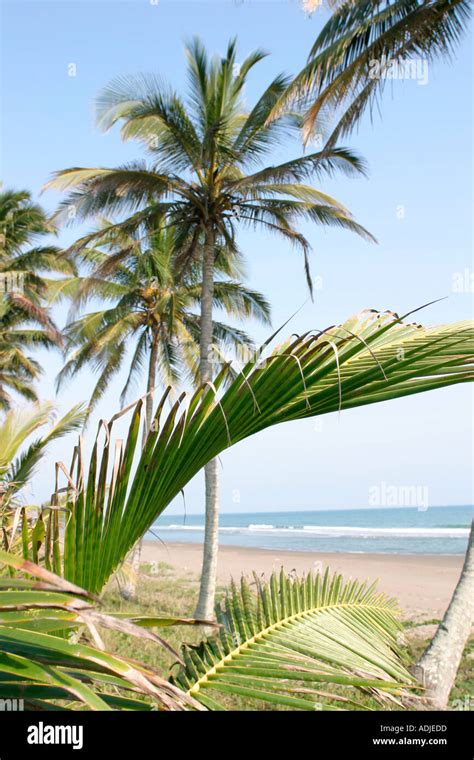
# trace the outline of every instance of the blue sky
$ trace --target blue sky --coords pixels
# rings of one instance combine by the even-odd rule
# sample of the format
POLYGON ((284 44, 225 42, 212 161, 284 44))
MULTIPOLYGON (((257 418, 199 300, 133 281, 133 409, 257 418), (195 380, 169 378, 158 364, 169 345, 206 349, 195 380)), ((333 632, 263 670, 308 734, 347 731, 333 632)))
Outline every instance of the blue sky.
MULTIPOLYGON (((472 292, 453 290, 454 277, 471 275, 472 154, 471 43, 466 39, 455 62, 430 65, 426 85, 405 80, 385 89, 381 117, 365 118, 357 133, 343 143, 363 154, 370 166, 369 179, 334 178, 319 185, 347 205, 358 219, 377 237, 379 245, 371 245, 348 233, 308 226, 303 228, 313 247, 312 270, 323 282, 314 303, 308 302, 301 257, 274 236, 244 233, 239 240, 248 260, 249 283, 264 292, 272 304, 275 327, 305 303, 288 329, 297 332, 338 322, 365 307, 393 309, 400 313, 437 298, 448 297, 421 314, 419 319, 430 324, 468 318, 472 315, 472 292)), ((249 106, 278 72, 296 73, 300 69, 325 18, 324 11, 307 18, 297 2, 124 2, 2 2, 2 135, 1 174, 6 187, 29 188, 36 196, 52 171, 70 166, 113 166, 140 155, 137 144, 123 144, 115 131, 102 136, 94 127, 93 102, 100 88, 116 75, 156 71, 181 92, 185 86, 184 40, 199 34, 211 52, 223 53, 229 38, 237 35, 242 58, 255 48, 265 48, 271 55, 255 68, 245 93, 249 106), (76 65, 76 77, 67 75, 70 63, 76 65)), ((279 427, 240 444, 222 455, 222 509, 228 512, 368 506, 369 488, 380 483, 428 486, 430 505, 471 503, 472 397, 469 387, 463 386, 325 417, 319 426, 310 420, 279 427)), ((46 498, 52 488, 54 459, 69 458, 69 441, 56 446, 36 481, 34 497, 46 498)), ((88 397, 94 379, 86 371, 57 399, 60 410, 88 397)), ((40 387, 41 397, 54 398, 54 377, 62 365, 59 355, 44 354, 46 373, 40 387)), ((199 475, 186 491, 188 512, 203 510, 202 485, 199 475)), ((95 418, 111 416, 116 409, 120 377, 97 410, 95 418)), ((273 160, 301 153, 298 142, 287 144, 273 160)), ((60 196, 47 191, 40 201, 52 211, 60 196)), ((80 230, 63 230, 59 241, 67 245, 80 230)), ((260 326, 249 328, 258 342, 267 336, 260 326)), ((58 322, 65 322, 65 309, 57 312, 58 322)), ((170 508, 182 511, 181 501, 170 508)))

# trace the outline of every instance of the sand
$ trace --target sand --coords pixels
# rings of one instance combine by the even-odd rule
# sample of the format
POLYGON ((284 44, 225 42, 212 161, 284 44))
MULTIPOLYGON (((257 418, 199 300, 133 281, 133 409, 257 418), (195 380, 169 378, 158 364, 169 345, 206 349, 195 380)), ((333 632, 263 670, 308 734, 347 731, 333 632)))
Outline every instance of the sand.
MULTIPOLYGON (((398 599, 404 617, 419 621, 442 618, 457 582, 463 563, 463 556, 320 553, 281 551, 225 546, 221 546, 219 551, 218 582, 225 583, 232 577, 239 579, 242 571, 249 573, 254 570, 267 576, 275 569, 279 571, 282 566, 288 571, 305 572, 312 569, 324 569, 328 565, 331 570, 338 571, 348 578, 379 580, 379 589, 398 599)), ((177 575, 198 580, 202 558, 202 548, 201 544, 170 543, 164 544, 148 541, 143 545, 142 562, 164 562, 172 566, 177 575)))

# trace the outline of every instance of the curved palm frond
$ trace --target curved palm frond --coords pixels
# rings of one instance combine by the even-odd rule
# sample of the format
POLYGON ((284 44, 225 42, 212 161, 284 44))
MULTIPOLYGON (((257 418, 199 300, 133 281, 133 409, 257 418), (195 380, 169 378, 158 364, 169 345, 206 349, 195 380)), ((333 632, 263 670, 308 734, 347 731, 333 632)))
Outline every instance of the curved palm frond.
MULTIPOLYGON (((34 473, 49 444, 58 439, 65 436, 81 427, 85 420, 87 412, 86 404, 79 403, 66 412, 58 421, 51 420, 51 426, 43 437, 33 442, 11 463, 6 479, 10 485, 9 491, 10 495, 20 490, 27 483, 34 473)), ((4 422, 0 428, 0 437, 4 443, 4 422)), ((17 413, 17 409, 8 411, 6 418, 17 413)), ((38 418, 35 429, 42 424, 38 418)), ((27 438, 23 429, 22 433, 23 441, 27 438)), ((27 414, 31 413, 31 409, 27 409, 27 414)), ((45 412, 49 405, 44 405, 45 412)))
POLYGON ((185 663, 170 680, 209 709, 223 709, 222 697, 237 696, 260 700, 273 705, 305 710, 333 710, 350 705, 365 708, 350 691, 347 697, 331 689, 343 685, 369 694, 377 701, 394 700, 415 683, 407 669, 408 661, 400 646, 401 625, 398 620, 395 601, 378 592, 375 587, 353 580, 345 582, 340 574, 310 574, 300 579, 286 575, 282 569, 278 578, 274 573, 267 583, 254 574, 256 594, 243 576, 239 588, 233 582, 221 603, 216 604, 216 619, 222 626, 217 636, 210 637, 198 646, 184 646, 182 652, 185 663))
POLYGON ((247 363, 222 393, 233 368, 225 366, 213 381, 200 386, 190 398, 182 393, 163 420, 169 389, 159 403, 147 441, 139 460, 135 461, 143 402, 131 406, 132 418, 126 444, 113 444, 112 429, 118 414, 107 424, 101 422, 88 469, 85 462, 82 445, 76 446, 66 488, 69 518, 65 529, 63 575, 93 592, 99 591, 133 546, 199 470, 226 448, 273 425, 402 397, 473 380, 474 330, 471 322, 427 328, 405 322, 394 313, 366 310, 338 326, 293 338, 266 356, 262 350, 247 363), (103 429, 106 440, 102 445, 98 439, 103 429), (113 474, 108 482, 109 456, 113 474))

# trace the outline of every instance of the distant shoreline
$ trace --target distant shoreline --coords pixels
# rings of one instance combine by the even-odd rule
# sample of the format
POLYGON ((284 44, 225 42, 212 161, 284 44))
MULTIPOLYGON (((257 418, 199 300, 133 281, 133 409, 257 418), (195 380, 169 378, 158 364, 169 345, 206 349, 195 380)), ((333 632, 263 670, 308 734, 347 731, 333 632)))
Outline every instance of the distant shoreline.
MULTIPOLYGON (((282 565, 288 572, 295 570, 299 575, 319 568, 323 570, 328 566, 346 577, 372 581, 379 579, 379 590, 398 599, 403 616, 417 621, 442 618, 458 580, 463 562, 463 555, 348 553, 275 550, 221 545, 219 552, 218 583, 227 583, 232 576, 237 581, 243 572, 249 574, 254 570, 259 574, 263 573, 267 576, 274 570, 279 571, 282 565)), ((171 566, 176 573, 195 581, 199 579, 202 557, 202 544, 171 542, 147 541, 143 543, 142 559, 143 563, 162 562, 171 566)))
MULTIPOLYGON (((325 552, 393 554, 402 556, 424 554, 451 556, 461 556, 465 554, 468 540, 470 523, 474 512, 473 507, 441 507, 425 510, 408 507, 373 508, 308 511, 221 513, 218 537, 222 546, 243 547, 275 551, 306 552, 325 552)), ((159 518, 146 538, 158 538, 166 542, 183 543, 200 543, 204 537, 204 516, 187 514, 180 519, 167 514, 159 518)))
MULTIPOLYGON (((262 553, 267 555, 287 557, 304 557, 311 556, 328 558, 337 557, 354 559, 358 557, 366 558, 371 562, 383 562, 388 558, 399 560, 417 560, 421 562, 425 559, 433 561, 437 560, 452 559, 463 564, 465 552, 448 554, 434 553, 418 553, 372 552, 330 551, 298 550, 278 549, 266 547, 253 547, 221 544, 219 551, 224 552, 230 551, 239 554, 252 553, 262 553)), ((153 547, 160 547, 165 553, 176 548, 183 550, 190 549, 202 552, 203 542, 188 542, 160 539, 146 539, 143 543, 143 547, 148 547, 149 551, 153 551, 153 547)))

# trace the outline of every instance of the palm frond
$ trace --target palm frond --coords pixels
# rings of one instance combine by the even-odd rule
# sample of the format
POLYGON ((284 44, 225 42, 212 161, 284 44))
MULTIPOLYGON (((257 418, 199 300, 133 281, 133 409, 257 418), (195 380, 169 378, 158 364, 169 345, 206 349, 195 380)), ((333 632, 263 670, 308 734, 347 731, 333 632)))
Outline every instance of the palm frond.
POLYGON ((177 399, 168 415, 162 419, 169 390, 159 402, 147 443, 137 463, 138 439, 143 403, 131 406, 132 418, 126 443, 115 447, 111 431, 118 414, 106 425, 101 422, 88 469, 85 462, 82 444, 76 447, 66 486, 69 517, 65 530, 63 571, 65 577, 93 592, 99 591, 136 542, 150 527, 170 502, 203 466, 229 446, 273 425, 388 400, 473 380, 474 332, 471 322, 427 328, 405 322, 394 313, 366 310, 340 325, 293 339, 268 355, 257 353, 221 394, 233 369, 225 365, 212 384, 200 386, 185 404, 185 393, 177 399), (107 477, 109 464, 113 473, 111 482, 107 477), (105 431, 105 442, 99 440, 100 431, 105 431))
POLYGON ((328 148, 291 160, 279 165, 267 167, 255 173, 229 183, 230 189, 244 191, 247 187, 251 189, 253 185, 261 185, 287 182, 291 184, 295 182, 299 183, 313 176, 319 177, 325 175, 330 177, 339 171, 349 176, 359 175, 365 175, 367 171, 366 162, 356 153, 346 148, 328 148))
POLYGON ((210 709, 223 709, 222 699, 237 696, 301 710, 333 710, 350 705, 365 709, 357 699, 357 691, 370 694, 376 701, 394 700, 415 683, 407 668, 407 660, 399 645, 402 627, 397 616, 396 602, 377 591, 375 587, 352 580, 345 582, 340 574, 309 574, 301 579, 285 575, 283 568, 278 578, 274 573, 267 583, 254 575, 255 594, 244 575, 238 588, 233 582, 222 601, 216 605, 216 620, 222 627, 217 635, 210 637, 198 646, 183 646, 184 663, 171 681, 210 709), (348 687, 348 696, 342 696, 333 688, 348 687))
POLYGON ((40 427, 51 421, 54 405, 50 402, 45 402, 26 408, 18 408, 10 410, 2 421, 0 434, 2 442, 2 450, 0 456, 0 471, 8 467, 20 448, 28 437, 40 427))
POLYGON ((133 213, 143 208, 144 203, 160 199, 175 190, 181 190, 185 188, 182 182, 174 182, 172 178, 150 170, 144 162, 133 162, 115 169, 97 168, 71 168, 55 173, 50 181, 45 185, 45 189, 72 190, 70 194, 60 205, 55 218, 68 220, 71 208, 74 208, 74 218, 83 219, 90 216, 128 212, 133 213))
POLYGON ((30 480, 45 453, 46 449, 51 442, 79 429, 84 424, 87 414, 87 408, 85 403, 79 403, 73 407, 61 418, 53 423, 51 427, 43 437, 30 444, 11 465, 8 474, 8 480, 12 484, 9 490, 10 496, 22 489, 25 484, 30 480))
POLYGON ((350 133, 367 108, 372 112, 383 90, 386 81, 384 77, 372 77, 372 62, 412 61, 420 58, 427 62, 443 58, 452 58, 466 32, 472 4, 466 0, 345 0, 333 4, 337 7, 316 39, 306 65, 293 81, 274 108, 270 118, 275 118, 292 103, 299 102, 302 106, 313 100, 305 115, 304 140, 308 141, 321 115, 331 108, 338 116, 328 143, 333 145, 339 137, 350 133))

